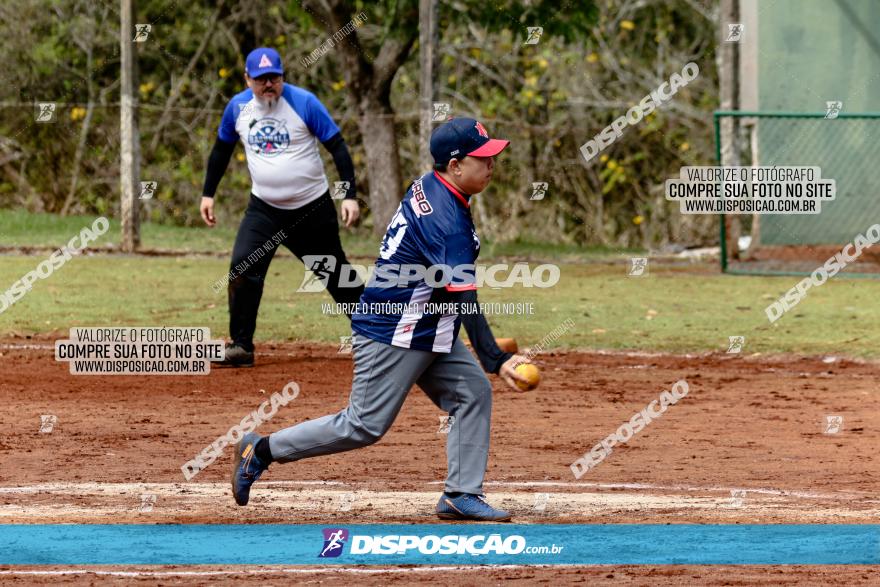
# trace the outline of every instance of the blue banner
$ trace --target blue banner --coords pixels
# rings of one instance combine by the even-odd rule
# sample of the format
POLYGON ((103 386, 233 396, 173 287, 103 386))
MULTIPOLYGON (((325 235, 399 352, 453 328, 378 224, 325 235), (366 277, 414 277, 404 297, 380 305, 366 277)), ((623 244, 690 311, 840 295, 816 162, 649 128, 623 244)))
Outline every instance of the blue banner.
POLYGON ((637 524, 574 525, 463 524, 428 524, 416 525, 0 525, 0 565, 331 565, 551 564, 660 565, 750 564, 755 565, 798 564, 826 565, 847 564, 880 564, 880 525, 661 525, 637 524))

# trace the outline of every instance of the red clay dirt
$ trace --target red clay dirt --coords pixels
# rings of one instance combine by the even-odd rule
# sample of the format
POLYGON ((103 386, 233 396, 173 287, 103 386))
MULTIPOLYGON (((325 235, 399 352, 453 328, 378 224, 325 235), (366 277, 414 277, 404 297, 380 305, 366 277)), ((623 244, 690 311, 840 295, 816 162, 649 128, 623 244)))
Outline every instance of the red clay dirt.
MULTIPOLYGON (((722 355, 676 356, 634 353, 552 352, 535 357, 542 371, 542 385, 532 393, 513 392, 495 377, 492 443, 486 490, 525 523, 877 523, 880 518, 880 462, 876 456, 880 438, 877 382, 880 366, 873 363, 813 358, 722 355), (578 481, 568 465, 682 378, 689 383, 689 394, 578 481), (844 416, 839 433, 825 433, 827 415, 844 416), (531 506, 535 491, 550 493, 546 510, 531 506), (747 490, 738 506, 730 491, 747 490)), ((6 407, 0 414, 0 523, 434 523, 429 500, 435 499, 445 472, 444 435, 438 433, 440 411, 416 388, 412 391, 395 425, 381 442, 365 449, 273 467, 252 490, 252 507, 235 508, 227 485, 231 449, 188 484, 179 467, 291 380, 298 383, 302 393, 257 431, 265 433, 343 408, 351 381, 351 357, 323 344, 266 344, 258 349, 257 366, 251 369, 216 368, 207 376, 71 376, 67 363, 55 362, 51 340, 0 342, 0 394, 6 407), (131 503, 141 487, 160 496, 148 518, 131 503), (41 414, 57 415, 53 433, 39 433, 41 414), (358 499, 354 507, 336 507, 344 491, 358 499), (101 483, 113 488, 108 494, 83 488, 101 483), (325 481, 326 485, 293 483, 325 481)), ((429 580, 441 584, 470 584, 491 580, 646 584, 719 584, 872 583, 874 570, 862 567, 578 567, 364 575, 329 574, 252 576, 261 581, 345 580, 368 584, 429 580)), ((44 581, 197 584, 239 583, 242 575, 191 576, 0 576, 0 583, 24 584, 44 581)))

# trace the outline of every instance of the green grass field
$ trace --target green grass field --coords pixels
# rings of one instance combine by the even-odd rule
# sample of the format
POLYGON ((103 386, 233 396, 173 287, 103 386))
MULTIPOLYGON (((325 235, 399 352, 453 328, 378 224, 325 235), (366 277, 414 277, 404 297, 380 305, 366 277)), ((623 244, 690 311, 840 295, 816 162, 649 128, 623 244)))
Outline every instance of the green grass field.
MULTIPOLYGON (((616 264, 562 264, 560 283, 547 289, 517 287, 503 290, 481 289, 480 300, 487 302, 523 302, 533 304, 534 314, 488 316, 497 336, 514 336, 524 346, 534 344, 569 317, 576 325, 553 346, 691 352, 726 350, 729 335, 745 335, 745 352, 787 352, 871 357, 878 355, 878 306, 869 301, 880 295, 880 284, 872 281, 833 281, 811 291, 798 307, 770 326, 762 308, 794 283, 794 279, 721 276, 708 266, 689 271, 653 267, 649 277, 626 278, 624 262, 616 264)), ((226 335, 227 315, 225 289, 216 294, 211 286, 227 273, 227 260, 212 257, 168 258, 99 255, 75 258, 45 280, 36 281, 32 291, 0 315, 0 335, 65 331, 72 326, 208 326, 217 337, 226 335)), ((346 317, 321 315, 321 303, 332 301, 326 293, 308 294, 295 292, 302 279, 303 267, 290 253, 281 254, 272 265, 261 308, 257 334, 260 340, 307 340, 335 342, 349 331, 346 317)), ((43 256, 0 256, 0 273, 4 290, 40 262, 43 256)))
MULTIPOLYGON (((63 217, 51 214, 8 210, 0 210, 0 247, 60 247, 83 228, 92 224, 95 216, 73 216, 63 217)), ((146 223, 141 226, 141 245, 143 249, 213 254, 228 256, 235 239, 237 224, 221 225, 211 228, 203 226, 189 228, 146 223)), ((494 243, 486 241, 483 245, 482 258, 514 257, 521 258, 548 258, 571 261, 608 259, 623 253, 635 251, 597 247, 584 248, 576 246, 529 242, 494 243)), ((340 234, 347 255, 354 258, 375 259, 378 249, 378 238, 364 228, 354 230, 342 229, 340 234)), ((118 246, 120 241, 120 229, 118 221, 111 220, 111 229, 95 243, 96 247, 118 246)))
MULTIPOLYGON (((532 304, 532 315, 489 315, 496 336, 514 336, 523 347, 535 344, 570 317, 576 325, 552 345, 558 347, 683 352, 726 351, 729 335, 746 336, 744 353, 792 353, 876 357, 878 353, 880 308, 870 301, 880 296, 880 285, 877 281, 836 279, 810 291, 806 299, 771 326, 763 309, 798 281, 793 277, 740 277, 720 274, 715 264, 675 267, 652 264, 647 277, 626 277, 627 255, 606 250, 516 243, 487 247, 481 261, 500 261, 508 257, 529 257, 531 266, 544 262, 559 263, 562 277, 556 286, 546 289, 517 287, 495 290, 484 286, 479 293, 482 302, 519 302, 532 304)), ((72 326, 208 326, 218 339, 227 335, 226 292, 213 290, 213 284, 226 275, 234 228, 200 229, 144 225, 144 247, 217 253, 221 256, 158 257, 99 254, 74 258, 45 280, 38 280, 29 293, 0 314, 0 336, 64 333, 72 326)), ((257 340, 336 342, 350 331, 346 317, 322 315, 321 304, 333 301, 327 293, 295 293, 303 278, 303 267, 287 250, 281 250, 271 268, 260 311, 257 340)), ((4 211, 0 215, 0 246, 59 246, 93 219, 89 217, 62 218, 4 211)), ((4 291, 48 256, 44 253, 28 255, 14 254, 0 256, 0 291, 4 291)), ((360 234, 345 238, 348 253, 368 266, 375 254, 376 238, 360 234)), ((119 237, 115 227, 101 239, 114 243, 119 237)))

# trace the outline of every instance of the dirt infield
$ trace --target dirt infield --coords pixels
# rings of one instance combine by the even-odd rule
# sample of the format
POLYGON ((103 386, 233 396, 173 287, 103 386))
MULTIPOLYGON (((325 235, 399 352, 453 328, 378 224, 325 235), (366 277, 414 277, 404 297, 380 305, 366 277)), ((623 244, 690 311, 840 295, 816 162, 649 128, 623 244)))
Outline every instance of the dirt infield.
MULTIPOLYGON (((756 357, 716 354, 694 356, 569 352, 538 355, 544 381, 538 391, 512 393, 496 377, 491 454, 486 489, 492 502, 512 510, 518 523, 875 523, 880 519, 880 465, 875 452, 880 443, 876 364, 828 358, 756 357), (681 378, 689 383, 690 393, 578 481, 568 466, 681 378), (843 416, 839 433, 826 433, 828 415, 843 416)), ((0 523, 434 523, 432 512, 445 472, 444 434, 438 433, 441 412, 415 388, 393 428, 379 444, 362 450, 272 467, 254 489, 249 507, 235 508, 227 485, 231 451, 187 483, 179 467, 290 381, 299 383, 302 393, 259 429, 263 433, 339 410, 346 404, 352 360, 334 347, 302 344, 263 346, 254 369, 215 368, 209 376, 70 376, 67 363, 55 362, 51 340, 0 342, 0 394, 11 408, 0 411, 0 523), (51 433, 40 433, 41 415, 58 416, 51 433)), ((471 583, 479 575, 522 582, 559 581, 620 582, 624 584, 689 583, 774 584, 839 581, 868 584, 869 572, 863 568, 587 567, 414 571, 401 575, 400 568, 346 577, 348 571, 190 568, 138 570, 105 568, 106 575, 84 574, 75 569, 30 569, 44 574, 26 575, 5 566, 0 582, 58 581, 60 571, 67 582, 98 581, 187 584, 241 581, 243 572, 263 581, 346 580, 368 583, 411 582, 416 576, 446 584, 471 583)))
POLYGON ((790 567, 738 566, 689 567, 679 566, 647 567, 638 566, 546 567, 505 567, 486 569, 470 566, 462 567, 350 568, 346 569, 322 568, 261 567, 257 569, 241 569, 231 570, 213 567, 106 569, 75 569, 45 568, 10 571, 0 569, 0 582, 15 586, 60 584, 119 585, 174 585, 178 586, 219 585, 335 584, 364 585, 408 585, 423 582, 439 585, 487 585, 486 581, 494 581, 493 585, 578 584, 607 586, 702 585, 762 585, 783 586, 806 585, 876 585, 876 568, 862 566, 790 567))

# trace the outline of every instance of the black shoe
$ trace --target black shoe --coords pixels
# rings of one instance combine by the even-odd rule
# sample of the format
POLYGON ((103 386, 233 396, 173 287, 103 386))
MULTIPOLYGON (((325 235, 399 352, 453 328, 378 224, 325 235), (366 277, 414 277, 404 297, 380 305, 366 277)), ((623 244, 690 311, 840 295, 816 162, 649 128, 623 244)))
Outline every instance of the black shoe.
POLYGON ((225 350, 224 359, 218 364, 236 367, 252 367, 254 364, 254 352, 245 350, 242 346, 232 343, 225 344, 225 350))

